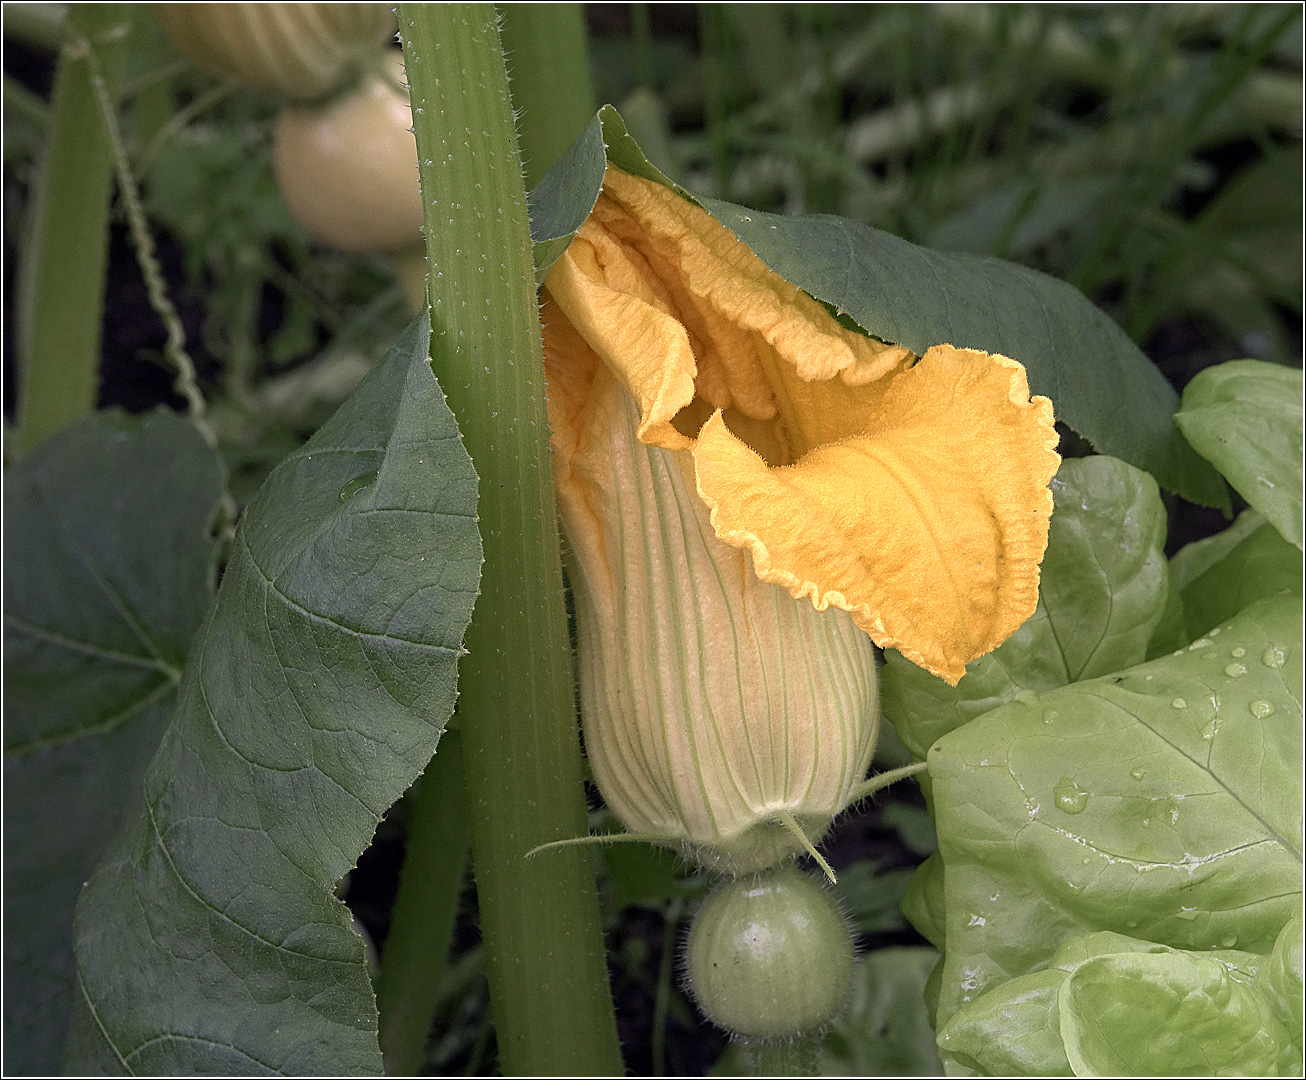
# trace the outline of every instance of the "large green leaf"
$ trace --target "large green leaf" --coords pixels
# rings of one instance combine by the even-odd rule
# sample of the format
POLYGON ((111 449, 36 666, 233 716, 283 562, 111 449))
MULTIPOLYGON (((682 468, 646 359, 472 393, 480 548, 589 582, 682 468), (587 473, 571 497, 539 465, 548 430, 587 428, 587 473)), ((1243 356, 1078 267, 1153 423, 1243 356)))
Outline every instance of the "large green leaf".
POLYGON ((538 186, 531 213, 542 223, 533 233, 538 243, 537 269, 548 267, 592 209, 606 162, 672 188, 705 208, 753 250, 770 269, 853 320, 869 334, 920 353, 940 342, 1004 354, 1025 364, 1033 392, 1051 397, 1058 417, 1098 448, 1148 471, 1168 487, 1196 502, 1228 508, 1228 494, 1222 481, 1175 430, 1172 418, 1180 402, 1177 394, 1121 328, 1070 285, 1013 263, 966 253, 934 251, 846 219, 829 216, 781 217, 710 199, 694 199, 650 164, 628 133, 617 111, 609 105, 599 111, 600 133, 592 125, 538 186))
POLYGON ((76 1072, 363 1074, 381 1070, 374 1001, 364 965, 363 945, 332 888, 367 846, 380 815, 409 785, 430 757, 454 703, 457 656, 479 582, 480 543, 475 524, 476 478, 427 360, 428 331, 421 318, 317 435, 278 466, 249 507, 213 608, 186 665, 176 713, 147 772, 139 816, 94 872, 76 910, 77 999, 65 1064, 76 1072))
POLYGON ((1171 560, 1172 581, 1181 592, 1185 620, 1190 631, 1197 635, 1227 620, 1257 600, 1282 591, 1303 592, 1302 554, 1258 513, 1250 509, 1242 513, 1232 526, 1216 535, 1185 546, 1171 560))
POLYGON ((1184 390, 1182 409, 1174 418, 1188 441, 1222 473, 1249 504, 1265 516, 1285 538, 1301 550, 1303 546, 1303 370, 1254 360, 1237 360, 1203 370, 1184 390))
POLYGON ((536 276, 540 282, 570 243, 575 232, 593 209, 602 184, 606 162, 601 121, 596 116, 567 151, 557 160, 528 196, 528 210, 536 276))
POLYGON ((883 711, 918 760, 936 740, 963 723, 1011 701, 1026 691, 1045 691, 1142 663, 1162 615, 1171 588, 1164 552, 1166 516, 1155 481, 1145 473, 1109 456, 1065 460, 1052 484, 1055 505, 1041 576, 1039 605, 1034 615, 997 650, 973 662, 955 688, 889 650, 881 676, 883 711))
POLYGON ((1043 967, 1069 937, 1107 930, 1185 950, 1232 949, 1267 954, 1302 900, 1302 624, 1299 598, 1265 599, 1181 652, 1113 675, 1022 698, 942 737, 930 751, 929 765, 944 874, 945 957, 938 1016, 941 1027, 967 1003, 1007 980, 1043 967))
POLYGON ((83 883, 118 829, 174 705, 187 650, 213 596, 216 545, 210 532, 223 490, 223 466, 192 424, 162 410, 139 420, 111 412, 85 418, 52 436, 10 470, 5 479, 4 853, 5 857, 4 1067, 8 1074, 49 1074, 58 1068, 74 983, 72 914, 83 883))

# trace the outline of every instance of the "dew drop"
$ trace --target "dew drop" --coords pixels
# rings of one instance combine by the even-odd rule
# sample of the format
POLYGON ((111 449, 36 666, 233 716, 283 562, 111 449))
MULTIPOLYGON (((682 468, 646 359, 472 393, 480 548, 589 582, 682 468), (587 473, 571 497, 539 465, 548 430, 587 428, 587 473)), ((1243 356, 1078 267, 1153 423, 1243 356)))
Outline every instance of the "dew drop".
POLYGON ((1212 643, 1209 638, 1204 637, 1196 640, 1189 645, 1189 651, 1193 651, 1209 647, 1212 643))
POLYGON ((1217 722, 1213 719, 1203 726, 1201 731, 1201 735, 1204 740, 1208 740, 1212 739, 1218 728, 1217 722))
POLYGON ((1131 770, 1130 774, 1133 779, 1140 782, 1146 775, 1146 770, 1140 767, 1137 767, 1131 770))
POLYGON ((1231 935, 1221 940, 1221 947, 1228 949, 1234 948, 1237 945, 1238 939, 1236 935, 1231 935))
POLYGON ((1063 776, 1054 787, 1053 792, 1057 807, 1067 814, 1077 814, 1082 812, 1086 807, 1091 792, 1082 788, 1067 776, 1063 776))
POLYGON ((1043 716, 1043 722, 1046 724, 1051 724, 1058 718, 1058 714, 1056 710, 1049 709, 1044 711, 1043 716))
POLYGON ((378 475, 378 470, 374 470, 351 479, 339 491, 339 497, 342 502, 346 502, 351 499, 360 491, 376 482, 378 475))
POLYGON ((1247 650, 1243 647, 1239 646, 1231 650, 1231 655, 1236 659, 1244 657, 1247 650))
POLYGON ((1265 666, 1275 668, 1282 667, 1284 663, 1285 657, 1283 651, 1270 645, 1262 655, 1262 662, 1265 666))
POLYGON ((1150 825, 1150 818, 1142 818, 1141 821, 1142 826, 1146 827, 1150 825))
POLYGON ((1217 627, 1209 631, 1207 636, 1212 637, 1218 636, 1221 632, 1221 628, 1217 627))
POLYGON ((1273 705, 1267 701, 1262 699, 1250 702, 1249 709, 1252 714, 1259 719, 1264 719, 1273 714, 1275 710, 1273 705))
POLYGON ((1179 918, 1189 921, 1195 920, 1198 916, 1198 912, 1194 908, 1181 907, 1180 911, 1176 913, 1179 918))
POLYGON ((1085 856, 1081 861, 1083 865, 1089 865, 1091 861, 1091 857, 1085 856))
POLYGON ((1235 662, 1225 666, 1224 670, 1226 675, 1235 678, 1247 673, 1244 665, 1235 662))
POLYGON ((1181 697, 1175 697, 1171 703, 1172 707, 1176 709, 1183 709, 1187 707, 1187 703, 1185 699, 1181 697))

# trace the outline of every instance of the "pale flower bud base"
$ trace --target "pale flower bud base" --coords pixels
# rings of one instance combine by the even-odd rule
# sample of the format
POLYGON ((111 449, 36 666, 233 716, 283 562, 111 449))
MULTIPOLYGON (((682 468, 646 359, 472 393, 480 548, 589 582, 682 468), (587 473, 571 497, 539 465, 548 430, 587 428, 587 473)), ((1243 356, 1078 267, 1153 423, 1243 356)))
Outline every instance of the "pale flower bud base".
MULTIPOLYGON (((707 843, 684 841, 680 844, 681 852, 686 860, 702 868, 727 876, 738 877, 766 870, 803 853, 803 845, 787 828, 775 822, 759 822, 735 837, 707 843)), ((798 824, 813 845, 820 841, 832 824, 832 818, 824 815, 795 815, 798 824)))
POLYGON ((756 577, 749 554, 718 540, 695 485, 691 455, 641 444, 636 437, 637 411, 628 393, 611 383, 593 391, 586 443, 571 459, 572 474, 560 482, 560 502, 575 561, 571 574, 577 606, 579 676, 586 751, 604 799, 631 832, 678 847, 695 863, 727 875, 747 874, 775 865, 803 850, 802 839, 779 819, 787 817, 815 843, 854 796, 869 766, 880 722, 874 655, 870 640, 844 611, 815 611, 810 603, 756 577))

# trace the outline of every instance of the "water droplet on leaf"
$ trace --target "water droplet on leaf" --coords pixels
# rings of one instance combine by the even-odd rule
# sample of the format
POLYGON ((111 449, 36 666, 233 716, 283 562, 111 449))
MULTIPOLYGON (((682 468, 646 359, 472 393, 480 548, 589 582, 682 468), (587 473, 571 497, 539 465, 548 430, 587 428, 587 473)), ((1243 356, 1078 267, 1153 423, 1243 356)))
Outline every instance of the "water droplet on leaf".
POLYGON ((1270 645, 1265 651, 1262 656, 1262 661, 1265 666, 1275 668, 1283 666, 1285 657, 1283 651, 1270 645))
POLYGON ((1236 678, 1246 673, 1246 667, 1239 663, 1229 663, 1224 669, 1226 675, 1236 678))
POLYGON ((1254 701, 1249 705, 1249 709, 1252 714, 1259 719, 1264 719, 1273 714, 1275 710, 1273 705, 1269 702, 1263 699, 1254 701))
POLYGON ((1146 775, 1146 770, 1140 767, 1138 767, 1131 770, 1130 774, 1133 779, 1140 782, 1146 775))
POLYGON ((378 470, 374 470, 356 477, 347 482, 340 490, 339 495, 341 501, 345 502, 350 500, 360 491, 376 482, 378 475, 378 470))
POLYGON ((1187 703, 1185 699, 1181 697, 1177 697, 1172 700, 1172 707, 1176 709, 1183 709, 1187 707, 1187 703))
POLYGON ((1241 658, 1245 656, 1247 650, 1243 647, 1239 646, 1231 650, 1231 655, 1235 658, 1241 658))
POLYGON ((1053 792, 1058 808, 1068 814, 1078 814, 1085 809, 1091 792, 1082 788, 1067 776, 1063 776, 1054 787, 1053 792))

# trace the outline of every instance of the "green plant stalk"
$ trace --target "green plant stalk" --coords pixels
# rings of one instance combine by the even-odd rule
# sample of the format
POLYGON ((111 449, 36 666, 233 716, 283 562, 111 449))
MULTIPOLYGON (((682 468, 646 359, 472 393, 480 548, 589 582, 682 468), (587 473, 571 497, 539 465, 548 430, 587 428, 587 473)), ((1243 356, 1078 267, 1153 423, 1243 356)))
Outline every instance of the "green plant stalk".
POLYGON ((733 156, 731 151, 728 122, 729 118, 729 30, 725 15, 718 4, 699 3, 697 7, 701 41, 701 65, 709 142, 712 148, 712 162, 717 197, 728 200, 731 196, 731 180, 733 173, 733 156))
POLYGON ((49 109, 45 101, 7 73, 3 73, 3 106, 6 114, 11 113, 44 131, 48 130, 50 118, 49 109))
POLYGON ((120 90, 127 54, 126 42, 132 15, 129 4, 75 4, 68 14, 68 38, 57 63, 50 113, 50 136, 31 211, 31 228, 24 253, 19 302, 18 350, 23 378, 19 409, 19 450, 25 452, 67 423, 92 410, 96 404, 107 251, 112 159, 110 141, 98 111, 86 46, 90 42, 112 101, 120 90))
POLYGON ((501 1069, 505 1075, 620 1075, 624 1072, 616 1036, 591 855, 575 847, 527 861, 525 852, 543 843, 585 835, 587 827, 548 440, 540 330, 525 198, 507 77, 491 4, 400 4, 399 19, 411 92, 432 274, 428 282, 434 364, 480 478, 479 517, 485 555, 482 583, 460 668, 460 712, 477 892, 501 1069))
POLYGON ((426 1038, 440 999, 470 844, 463 794, 461 737, 455 731, 445 731, 436 754, 411 793, 413 804, 404 862, 382 956, 377 998, 380 1021, 379 1037, 387 1072, 393 1075, 416 1075, 420 1069, 426 1038))
POLYGON ((654 1006, 653 1027, 651 1038, 651 1056, 654 1076, 666 1076, 666 1030, 671 994, 671 976, 676 964, 676 946, 684 904, 681 899, 672 899, 664 914, 664 932, 654 1006))
POLYGON ((597 107, 586 47, 586 31, 580 3, 512 3, 501 7, 501 42, 509 71, 513 103, 520 117, 519 128, 520 147, 527 188, 532 188, 564 151, 568 149, 593 117, 597 107))
POLYGON ((754 1076, 783 1076, 800 1077, 817 1075, 816 1040, 809 1036, 800 1036, 789 1040, 755 1041, 748 1046, 748 1056, 751 1061, 754 1076))
POLYGON ((16 3, 6 7, 4 13, 4 35, 50 51, 56 51, 63 42, 68 19, 67 5, 58 3, 16 3))

